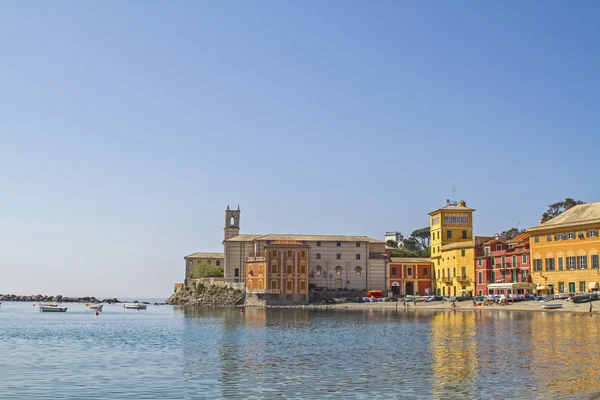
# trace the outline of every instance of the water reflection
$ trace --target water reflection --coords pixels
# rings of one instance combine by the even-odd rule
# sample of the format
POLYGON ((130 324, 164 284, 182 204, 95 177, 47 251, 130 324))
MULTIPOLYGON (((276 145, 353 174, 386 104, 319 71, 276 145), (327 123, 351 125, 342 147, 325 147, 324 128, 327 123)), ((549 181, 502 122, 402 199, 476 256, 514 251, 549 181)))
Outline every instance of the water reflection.
POLYGON ((411 310, 323 311, 247 308, 243 314, 236 309, 184 309, 183 372, 186 382, 186 398, 222 397, 231 398, 401 398, 579 398, 600 389, 596 376, 593 358, 600 316, 539 313, 526 313, 485 310, 432 312, 411 310))

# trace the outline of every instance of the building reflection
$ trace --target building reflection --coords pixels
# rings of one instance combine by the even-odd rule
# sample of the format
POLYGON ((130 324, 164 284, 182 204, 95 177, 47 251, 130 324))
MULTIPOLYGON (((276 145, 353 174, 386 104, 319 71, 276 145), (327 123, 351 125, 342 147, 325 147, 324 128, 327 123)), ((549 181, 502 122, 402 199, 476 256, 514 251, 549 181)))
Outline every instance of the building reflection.
POLYGON ((465 312, 448 311, 435 313, 432 317, 431 323, 430 350, 432 357, 432 373, 430 382, 433 398, 442 398, 459 396, 470 399, 475 394, 473 389, 478 367, 478 363, 476 355, 477 350, 475 313, 465 312))

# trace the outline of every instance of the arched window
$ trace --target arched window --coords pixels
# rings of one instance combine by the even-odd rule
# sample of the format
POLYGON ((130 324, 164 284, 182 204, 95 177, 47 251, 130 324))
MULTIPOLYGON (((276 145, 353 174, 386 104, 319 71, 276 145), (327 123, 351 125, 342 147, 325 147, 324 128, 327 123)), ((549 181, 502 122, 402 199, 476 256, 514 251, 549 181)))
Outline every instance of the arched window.
POLYGON ((263 274, 263 264, 259 264, 258 267, 258 272, 259 274, 263 274))
POLYGON ((342 274, 342 272, 343 268, 341 266, 337 266, 335 269, 336 276, 337 274, 338 276, 342 274))
POLYGON ((323 271, 322 266, 317 266, 316 269, 316 275, 319 276, 321 275, 323 271))
POLYGON ((252 281, 250 280, 248 280, 247 285, 247 289, 248 291, 252 291, 252 281))
POLYGON ((230 218, 230 226, 235 226, 235 218, 236 217, 232 216, 230 218))
POLYGON ((264 281, 260 280, 258 282, 258 289, 261 290, 263 289, 263 282, 264 281))
POLYGON ((286 272, 289 274, 293 273, 293 265, 291 264, 287 264, 286 267, 286 272))
POLYGON ((358 265, 355 269, 356 276, 361 276, 362 272, 362 268, 359 266, 358 265))

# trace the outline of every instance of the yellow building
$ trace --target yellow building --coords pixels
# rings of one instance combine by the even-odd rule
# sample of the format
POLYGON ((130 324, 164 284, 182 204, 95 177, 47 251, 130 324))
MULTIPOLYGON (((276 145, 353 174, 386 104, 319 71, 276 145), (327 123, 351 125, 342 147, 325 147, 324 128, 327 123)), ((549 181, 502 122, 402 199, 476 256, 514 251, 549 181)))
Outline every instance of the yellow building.
POLYGON ((430 219, 431 241, 431 258, 433 262, 435 286, 436 295, 443 296, 473 294, 475 285, 474 276, 474 244, 472 215, 475 210, 467 207, 466 201, 462 200, 457 203, 447 202, 446 206, 429 213, 430 219))
POLYGON ((532 264, 531 273, 533 283, 537 284, 538 290, 559 293, 575 293, 592 291, 599 289, 600 275, 598 252, 600 248, 600 239, 598 235, 600 227, 600 202, 575 206, 554 218, 529 229, 532 264))

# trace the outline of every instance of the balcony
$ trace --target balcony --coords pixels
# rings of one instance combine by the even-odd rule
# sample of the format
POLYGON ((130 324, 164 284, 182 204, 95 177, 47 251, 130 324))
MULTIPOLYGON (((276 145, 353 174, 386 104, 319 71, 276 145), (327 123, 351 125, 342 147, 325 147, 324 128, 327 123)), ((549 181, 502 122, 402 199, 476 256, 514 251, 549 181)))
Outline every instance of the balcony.
POLYGON ((264 262, 267 260, 266 259, 263 253, 249 253, 247 257, 246 255, 245 261, 248 262, 264 262))
POLYGON ((462 282, 466 283, 470 282, 470 278, 469 277, 465 275, 461 275, 456 278, 458 282, 462 282))
POLYGON ((441 280, 444 283, 448 284, 452 284, 452 280, 453 281, 451 277, 442 277, 441 280))

